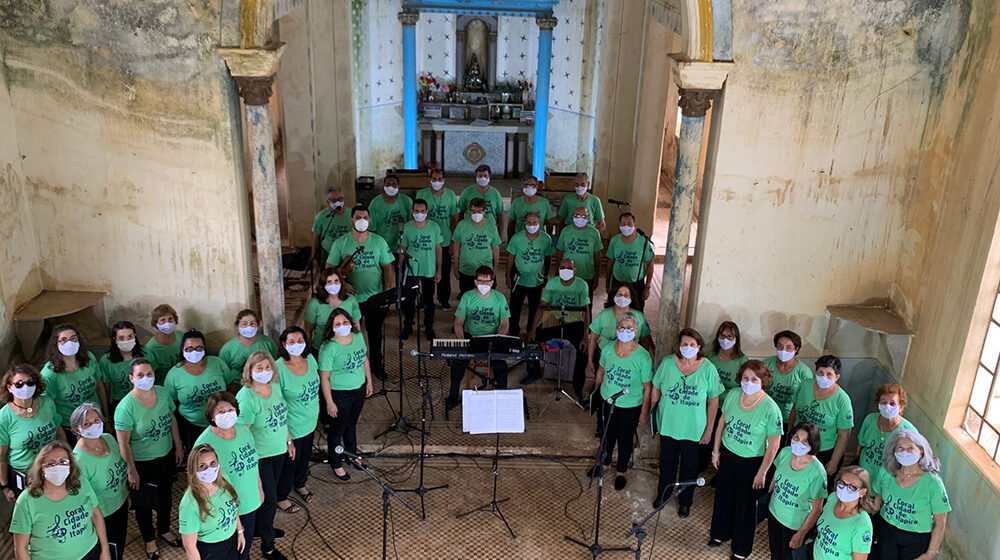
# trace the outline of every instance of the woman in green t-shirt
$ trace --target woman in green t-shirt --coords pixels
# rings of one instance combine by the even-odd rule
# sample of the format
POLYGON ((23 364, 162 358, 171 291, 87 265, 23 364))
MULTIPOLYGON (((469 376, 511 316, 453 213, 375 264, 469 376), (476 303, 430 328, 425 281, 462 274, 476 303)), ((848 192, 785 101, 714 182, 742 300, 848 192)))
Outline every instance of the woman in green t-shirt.
POLYGON ((237 331, 237 335, 225 343, 219 351, 219 358, 223 360, 232 371, 241 372, 245 363, 250 355, 258 351, 264 351, 270 354, 273 359, 277 356, 277 346, 272 338, 259 331, 260 319, 257 313, 250 309, 243 309, 237 315, 234 325, 237 331))
POLYGON ((772 337, 775 348, 775 355, 762 359, 772 373, 773 381, 769 394, 781 409, 783 420, 787 423, 795 396, 801 383, 813 381, 812 371, 797 358, 802 346, 801 337, 793 331, 785 330, 777 333, 772 337))
MULTIPOLYGON (((348 313, 342 309, 335 309, 322 336, 324 340, 318 363, 320 382, 320 390, 327 412, 332 420, 327 436, 328 448, 332 450, 343 442, 346 451, 357 454, 356 426, 366 398, 374 392, 365 340, 355 328, 348 313)), ((343 458, 340 454, 330 453, 330 465, 336 477, 344 481, 349 480, 350 476, 343 467, 343 458)))
POLYGON ((78 437, 74 452, 82 478, 89 483, 97 498, 98 505, 104 517, 107 536, 110 543, 114 544, 113 555, 116 560, 123 558, 127 529, 127 467, 113 436, 104 432, 104 419, 95 403, 83 403, 72 413, 70 420, 70 427, 78 437))
POLYGON ((172 505, 172 489, 177 468, 183 464, 184 452, 178 422, 174 414, 176 407, 165 388, 154 384, 156 375, 153 364, 147 358, 136 358, 129 365, 129 379, 134 387, 122 400, 116 410, 114 420, 119 448, 128 468, 127 474, 129 487, 145 495, 154 494, 157 498, 155 533, 153 522, 153 508, 148 505, 149 501, 134 504, 136 522, 145 545, 145 553, 152 558, 158 555, 157 535, 171 546, 180 547, 180 541, 170 528, 172 505))
MULTIPOLYGON (((719 406, 720 412, 724 399, 732 389, 739 387, 738 373, 739 367, 750 358, 741 350, 741 336, 739 326, 734 321, 723 321, 718 327, 710 349, 706 354, 706 358, 716 367, 723 389, 723 393, 720 397, 719 406)), ((714 439, 722 413, 716 415, 714 424, 712 428, 712 440, 710 444, 701 448, 702 453, 699 458, 698 471, 703 472, 710 463, 710 456, 714 443, 714 439)))
POLYGON ((610 466, 612 453, 617 443, 618 453, 616 464, 617 475, 614 484, 615 489, 620 491, 626 486, 627 480, 624 475, 627 471, 633 450, 635 433, 640 422, 647 424, 651 396, 652 360, 648 352, 634 341, 638 334, 638 322, 634 314, 629 312, 621 315, 617 321, 617 342, 604 350, 595 380, 595 391, 600 393, 603 416, 607 419, 603 427, 600 453, 603 465, 595 465, 590 474, 592 477, 601 476, 605 467, 610 466))
POLYGON ((110 329, 110 344, 108 350, 98 361, 101 379, 107 386, 109 393, 109 418, 113 418, 117 405, 128 392, 132 390, 133 385, 129 378, 129 365, 133 359, 145 356, 143 346, 139 344, 137 331, 133 323, 126 321, 121 321, 114 324, 110 329))
POLYGON ((951 507, 944 485, 939 475, 940 463, 934 456, 927 439, 914 430, 904 429, 896 432, 885 446, 884 459, 885 468, 878 474, 873 482, 873 491, 876 495, 875 505, 880 511, 881 520, 876 553, 876 557, 886 559, 909 560, 934 558, 940 550, 947 520, 951 507))
POLYGON ((87 481, 81 479, 81 473, 70 447, 62 441, 52 441, 42 448, 28 470, 28 486, 17 499, 10 523, 10 531, 13 535, 15 557, 19 559, 44 560, 111 560, 104 520, 96 496, 87 481))
POLYGON ((83 336, 71 324, 64 324, 54 327, 45 351, 45 364, 40 373, 45 382, 45 395, 53 399, 69 443, 74 445, 76 438, 69 430, 69 418, 75 408, 84 402, 99 402, 104 412, 108 412, 108 401, 104 386, 100 379, 97 360, 92 353, 88 351, 83 336))
POLYGON ((158 304, 151 312, 151 325, 156 329, 152 337, 144 347, 145 356, 152 362, 156 373, 156 384, 162 384, 169 370, 177 363, 181 356, 181 348, 183 332, 175 329, 179 321, 177 311, 168 304, 158 304))
POLYGON ((294 456, 286 459, 277 489, 278 507, 289 513, 296 513, 300 508, 288 499, 289 493, 294 488, 300 499, 308 503, 313 502, 313 496, 306 486, 312 446, 320 409, 318 364, 315 358, 307 352, 308 338, 303 329, 297 326, 290 326, 280 336, 279 358, 276 363, 281 392, 288 407, 288 427, 294 446, 294 456))
POLYGON ((857 437, 860 449, 859 454, 858 465, 865 469, 873 479, 881 470, 883 466, 883 452, 886 440, 892 437, 898 430, 905 429, 916 430, 912 423, 905 419, 902 414, 907 404, 907 395, 905 389, 899 384, 883 384, 875 393, 875 402, 878 408, 878 412, 870 413, 863 421, 857 437))
POLYGON ((243 527, 237 514, 239 502, 238 494, 220 471, 220 465, 215 451, 209 444, 199 444, 190 452, 187 465, 188 488, 183 495, 178 507, 179 525, 184 548, 189 558, 214 559, 234 559, 248 547, 243 527))
POLYGON ((793 398, 793 407, 789 417, 790 425, 800 420, 816 424, 820 429, 821 444, 817 456, 823 463, 831 485, 833 475, 839 470, 854 424, 853 409, 850 397, 838 384, 842 365, 840 359, 832 355, 824 355, 817 358, 815 379, 813 383, 803 382, 799 387, 793 398))
POLYGON ((814 424, 804 421, 795 427, 790 438, 790 446, 781 450, 775 461, 775 471, 769 489, 772 494, 769 501, 768 524, 768 539, 772 560, 808 560, 808 548, 804 546, 806 537, 811 533, 822 510, 824 500, 828 494, 825 471, 822 463, 815 456, 820 444, 819 428, 814 424))
POLYGON ((712 465, 718 469, 715 498, 708 547, 718 547, 731 538, 732 556, 739 559, 746 558, 752 550, 756 520, 756 502, 765 492, 767 474, 778 452, 783 427, 780 409, 766 392, 771 385, 772 377, 766 365, 761 360, 748 360, 738 371, 741 388, 731 390, 724 403, 712 453, 712 465))
POLYGON ((12 503, 23 489, 24 476, 42 445, 57 439, 66 441, 53 400, 41 395, 45 388, 45 383, 38 371, 28 364, 16 364, 5 374, 0 382, 0 399, 4 404, 0 410, 0 486, 7 501, 12 503), (18 480, 10 479, 8 466, 19 473, 18 480))
POLYGON ((204 415, 205 403, 210 395, 223 390, 237 378, 225 362, 218 357, 206 355, 205 338, 200 331, 190 330, 183 334, 181 348, 182 360, 167 373, 164 385, 170 398, 178 403, 178 425, 185 448, 190 449, 197 438, 207 425, 204 415))
POLYGON ((871 515, 876 511, 875 502, 867 472, 858 466, 848 466, 841 470, 835 482, 835 492, 830 495, 817 522, 817 536, 813 546, 813 560, 866 560, 871 550, 873 538, 871 515))
POLYGON ((343 289, 343 283, 339 273, 334 267, 329 267, 318 274, 313 296, 306 308, 304 319, 306 337, 312 340, 312 348, 311 352, 314 357, 318 356, 319 349, 322 341, 322 335, 333 310, 337 308, 343 308, 348 311, 356 328, 360 330, 361 313, 357 298, 350 295, 343 289))

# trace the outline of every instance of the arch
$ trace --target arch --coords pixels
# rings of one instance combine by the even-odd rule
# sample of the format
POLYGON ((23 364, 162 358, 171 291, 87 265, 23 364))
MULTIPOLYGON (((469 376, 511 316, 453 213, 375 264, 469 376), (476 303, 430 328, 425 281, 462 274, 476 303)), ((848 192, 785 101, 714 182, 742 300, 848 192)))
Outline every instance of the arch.
POLYGON ((649 15, 682 37, 683 47, 679 57, 685 60, 707 62, 732 60, 732 23, 731 0, 649 0, 649 15))

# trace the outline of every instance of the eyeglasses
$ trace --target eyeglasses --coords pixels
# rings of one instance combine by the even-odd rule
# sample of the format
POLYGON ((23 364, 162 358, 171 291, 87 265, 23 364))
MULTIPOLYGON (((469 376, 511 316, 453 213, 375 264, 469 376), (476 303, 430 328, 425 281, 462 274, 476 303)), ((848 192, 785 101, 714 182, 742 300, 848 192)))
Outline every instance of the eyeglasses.
POLYGON ((27 381, 17 381, 12 383, 13 387, 20 389, 26 386, 29 387, 33 387, 37 384, 32 380, 27 381))
POLYGON ((62 459, 62 460, 43 463, 42 466, 45 469, 52 467, 59 466, 70 466, 70 459, 62 459))
POLYGON ((838 480, 836 484, 838 489, 846 489, 852 492, 859 492, 862 488, 852 484, 846 483, 842 480, 838 480))
POLYGON ((67 342, 79 342, 79 336, 75 335, 68 338, 61 338, 57 339, 57 343, 59 344, 63 344, 67 342))
POLYGON ((185 352, 200 352, 205 351, 205 347, 203 346, 199 346, 195 347, 187 347, 182 350, 185 352))

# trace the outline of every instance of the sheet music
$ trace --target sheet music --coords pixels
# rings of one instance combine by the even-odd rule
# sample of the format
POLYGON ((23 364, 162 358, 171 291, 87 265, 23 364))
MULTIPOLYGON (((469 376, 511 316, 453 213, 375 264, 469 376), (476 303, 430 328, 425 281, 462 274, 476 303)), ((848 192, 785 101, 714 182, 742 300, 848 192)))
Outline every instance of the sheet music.
POLYGON ((508 433, 521 433, 525 431, 523 400, 523 391, 519 389, 480 391, 470 390, 463 391, 463 431, 472 434, 508 433))

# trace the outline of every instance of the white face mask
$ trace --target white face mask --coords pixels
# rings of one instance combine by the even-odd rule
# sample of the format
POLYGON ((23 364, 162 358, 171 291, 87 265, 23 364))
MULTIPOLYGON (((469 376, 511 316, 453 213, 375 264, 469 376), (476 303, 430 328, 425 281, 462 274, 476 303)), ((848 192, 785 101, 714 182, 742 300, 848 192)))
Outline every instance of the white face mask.
POLYGON ((147 391, 151 389, 155 383, 155 377, 141 377, 143 378, 133 379, 133 384, 138 388, 143 391, 147 391))
POLYGON ((490 184, 490 177, 477 177, 476 180, 477 184, 481 187, 484 187, 490 184))
POLYGON ((26 400, 32 398, 35 392, 36 386, 24 386, 20 388, 15 387, 11 385, 10 391, 15 397, 22 400, 26 400))
POLYGON ((262 371, 257 371, 251 372, 251 375, 254 380, 260 383, 269 383, 273 376, 273 371, 269 370, 262 371))
POLYGON ((537 225, 525 225, 526 231, 530 234, 534 234, 538 232, 541 226, 537 225))
POLYGON ((67 341, 65 344, 58 345, 58 349, 61 354, 68 357, 76 355, 78 351, 80 346, 78 342, 71 341, 67 341))
POLYGON ((531 186, 524 186, 522 189, 523 195, 527 197, 532 197, 536 195, 537 191, 537 187, 531 186))
POLYGON ((238 416, 236 411, 229 411, 229 412, 217 414, 215 417, 215 425, 221 429, 227 429, 231 428, 236 424, 238 416))
POLYGON ((916 464, 920 459, 920 455, 903 451, 893 453, 896 459, 902 466, 910 466, 916 464))
POLYGON ((367 231, 369 227, 369 221, 365 219, 360 219, 355 220, 354 225, 355 230, 362 233, 367 231))
POLYGON ((100 438, 103 432, 103 423, 94 423, 90 427, 82 429, 80 433, 81 436, 88 439, 96 439, 100 438))
POLYGON ((827 389, 831 387, 836 383, 836 379, 831 379, 824 376, 816 376, 816 384, 822 389, 827 389))
POLYGON ((635 227, 633 226, 620 226, 620 230, 622 235, 627 236, 631 236, 635 231, 635 227))
POLYGON ((331 295, 335 295, 339 293, 341 289, 342 285, 340 284, 326 284, 325 287, 326 292, 331 295))
POLYGON ((614 301, 616 306, 622 308, 630 307, 631 299, 623 296, 615 296, 614 301))
POLYGON ((345 337, 351 334, 352 330, 352 325, 342 325, 338 327, 334 327, 334 331, 337 336, 345 337))
POLYGON ((391 196, 389 197, 396 196, 398 193, 398 187, 388 186, 384 186, 384 191, 386 195, 391 196))
POLYGON ((899 408, 898 406, 885 403, 879 403, 878 407, 880 415, 887 419, 892 419, 896 417, 899 413, 899 408))
POLYGON ((292 356, 299 356, 303 353, 306 348, 306 344, 304 343, 300 343, 290 344, 285 346, 286 351, 292 356))
POLYGON ((474 213, 470 215, 473 221, 473 222, 478 223, 482 222, 485 216, 483 213, 474 213))
POLYGON ((793 455, 798 456, 802 456, 807 454, 810 450, 810 446, 797 441, 792 440, 790 444, 793 455))
POLYGON ((431 181, 430 183, 433 190, 438 191, 442 189, 445 182, 441 181, 431 181))
POLYGON ((588 189, 588 187, 584 185, 582 186, 575 186, 574 189, 577 195, 581 196, 587 193, 588 189))
POLYGON ((131 352, 136 345, 136 341, 134 338, 130 340, 120 341, 116 341, 117 348, 123 352, 131 352))
POLYGON ((761 390, 761 384, 745 381, 741 381, 741 387, 744 393, 748 395, 753 395, 761 390))
POLYGON ((330 203, 329 206, 331 210, 331 211, 336 212, 345 206, 343 201, 335 201, 337 202, 330 203))
POLYGON ((239 327, 238 330, 239 334, 246 338, 251 338, 257 335, 258 329, 257 327, 239 327))
POLYGON ((219 467, 209 467, 204 470, 196 472, 197 478, 202 482, 207 484, 215 482, 218 476, 219 472, 219 467))
POLYGON ((165 334, 169 334, 173 333, 175 328, 176 324, 172 322, 167 322, 165 323, 157 324, 156 327, 161 333, 165 334))
POLYGON ((476 285, 478 292, 484 296, 488 294, 491 290, 492 289, 490 285, 476 285))
POLYGON ((413 217, 416 222, 424 222, 427 218, 427 213, 415 213, 414 212, 413 217))
POLYGON ((777 350, 777 356, 780 362, 788 362, 795 357, 795 352, 791 351, 777 350))
POLYGON ((44 469, 43 477, 51 483, 57 486, 62 486, 70 474, 70 465, 56 465, 44 469))
POLYGON ((205 355, 205 351, 193 351, 191 352, 183 352, 183 356, 187 362, 194 364, 199 363, 203 359, 205 355))
POLYGON ((729 340, 731 339, 721 338, 720 336, 717 340, 721 349, 728 350, 734 347, 736 343, 735 339, 729 340))
POLYGON ((858 500, 860 497, 860 491, 858 492, 851 491, 850 489, 845 487, 843 488, 838 485, 836 489, 836 494, 838 499, 842 502, 849 503, 858 500))
POLYGON ((575 271, 571 269, 559 269, 559 275, 560 279, 564 281, 569 281, 573 279, 575 274, 575 271))
POLYGON ((680 346, 679 351, 683 358, 687 359, 691 359, 697 356, 699 349, 698 347, 688 346, 680 346))
POLYGON ((588 219, 586 218, 573 216, 573 222, 576 227, 581 228, 587 225, 588 221, 588 219))
POLYGON ((618 328, 617 331, 617 337, 620 342, 626 343, 630 342, 635 339, 636 334, 633 330, 625 328, 618 328))

